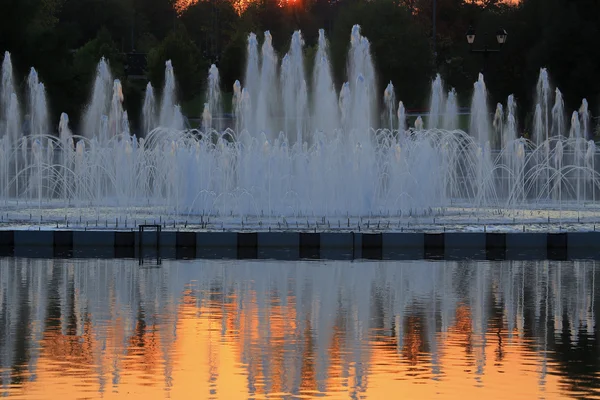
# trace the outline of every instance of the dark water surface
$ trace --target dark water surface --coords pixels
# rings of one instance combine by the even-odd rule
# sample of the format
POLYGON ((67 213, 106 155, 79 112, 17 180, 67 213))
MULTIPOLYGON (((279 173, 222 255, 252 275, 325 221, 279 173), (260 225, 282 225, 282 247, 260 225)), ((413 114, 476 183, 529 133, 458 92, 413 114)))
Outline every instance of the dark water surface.
POLYGON ((345 261, 164 261, 162 265, 138 264, 137 260, 73 260, 0 258, 0 394, 29 399, 121 398, 158 399, 242 399, 249 398, 416 399, 439 398, 471 399, 600 398, 600 353, 598 326, 600 267, 596 262, 462 261, 351 262, 345 261))

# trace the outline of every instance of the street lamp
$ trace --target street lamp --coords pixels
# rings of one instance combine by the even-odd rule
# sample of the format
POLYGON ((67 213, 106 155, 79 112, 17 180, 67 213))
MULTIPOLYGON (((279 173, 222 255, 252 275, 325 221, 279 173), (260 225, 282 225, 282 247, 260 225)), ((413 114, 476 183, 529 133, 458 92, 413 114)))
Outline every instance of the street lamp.
POLYGON ((501 28, 497 31, 496 36, 498 44, 502 45, 505 44, 508 35, 505 29, 501 28))
MULTIPOLYGON (((495 53, 499 52, 501 48, 506 42, 508 34, 505 29, 501 28, 496 32, 496 41, 500 47, 496 48, 490 48, 487 43, 487 40, 485 40, 484 47, 479 49, 474 49, 472 45, 475 43, 476 33, 472 26, 470 26, 466 33, 467 44, 469 44, 471 53, 479 53, 483 54, 484 58, 484 71, 485 69, 485 64, 490 53, 495 53)), ((487 34, 483 36, 487 37, 487 34)))
POLYGON ((474 43, 475 37, 475 30, 470 26, 466 34, 467 41, 469 45, 472 45, 474 43))

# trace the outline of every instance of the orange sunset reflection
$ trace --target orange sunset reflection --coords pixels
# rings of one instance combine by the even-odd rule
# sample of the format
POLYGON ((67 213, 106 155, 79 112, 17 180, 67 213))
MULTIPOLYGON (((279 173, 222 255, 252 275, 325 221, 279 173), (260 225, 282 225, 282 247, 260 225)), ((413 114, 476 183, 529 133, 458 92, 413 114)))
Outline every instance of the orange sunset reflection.
MULTIPOLYGON (((11 369, 12 383, 2 389, 12 397, 32 399, 55 398, 155 399, 164 398, 264 399, 291 396, 309 398, 324 394, 333 399, 360 398, 382 399, 399 392, 403 398, 494 399, 561 398, 577 394, 555 358, 550 357, 549 334, 527 321, 538 311, 526 308, 518 291, 526 292, 520 269, 493 276, 491 270, 469 287, 475 293, 487 288, 482 296, 446 295, 447 299, 431 302, 429 280, 439 282, 432 286, 448 292, 440 282, 456 274, 458 266, 412 265, 398 276, 396 266, 364 265, 365 271, 355 271, 342 264, 318 268, 310 263, 296 265, 278 264, 230 265, 207 262, 203 267, 189 263, 149 271, 109 264, 92 271, 71 266, 65 275, 72 298, 62 296, 49 301, 48 311, 58 306, 71 310, 67 318, 48 315, 42 337, 30 350, 37 355, 11 369), (100 272, 106 275, 92 282, 86 275, 100 272), (406 287, 390 298, 392 287, 406 287), (538 336, 532 336, 530 331, 539 329, 538 336), (106 285, 109 290, 97 292, 106 285)), ((578 267, 579 285, 588 288, 595 270, 586 264, 578 267)), ((587 291, 579 300, 584 308, 571 310, 585 318, 587 291)), ((34 278, 44 267, 37 265, 25 272, 34 278)), ((542 305, 539 316, 552 315, 549 306, 542 305)), ((548 271, 548 289, 556 283, 548 271)), ((24 279, 17 268, 15 278, 24 279)), ((33 346, 26 338, 23 347, 33 346)), ((580 392, 589 398, 596 393, 580 392)))
MULTIPOLYGON (((271 312, 271 370, 265 371, 256 361, 262 356, 255 345, 266 340, 260 333, 255 307, 241 312, 232 307, 225 312, 210 305, 198 309, 192 304, 183 304, 178 310, 177 339, 166 355, 160 348, 160 334, 152 327, 128 343, 123 355, 101 358, 99 366, 95 364, 101 346, 88 324, 82 339, 50 332, 44 336, 36 381, 26 383, 16 396, 26 398, 43 398, 44 393, 55 393, 64 398, 83 398, 97 395, 100 390, 103 398, 110 399, 123 397, 137 399, 182 398, 195 394, 206 399, 214 392, 216 398, 266 398, 286 394, 287 375, 299 372, 301 394, 309 396, 318 391, 311 335, 303 331, 301 371, 287 370, 284 365, 285 337, 296 334, 294 326, 284 323, 289 308, 274 306, 271 312), (115 367, 121 371, 118 385, 110 384, 115 375, 109 371, 115 367), (236 333, 233 328, 234 321, 239 318, 243 329, 236 333), (105 388, 96 376, 99 371, 105 371, 105 388), (255 390, 249 390, 249 378, 255 381, 255 390), (240 362, 245 353, 253 362, 240 362), (227 334, 220 335, 224 324, 227 334), (269 393, 265 391, 267 380, 270 388, 269 393)), ((397 342, 375 337, 370 341, 368 355, 363 361, 368 365, 368 383, 359 389, 361 398, 385 398, 391 393, 403 393, 403 397, 416 399, 437 397, 463 399, 476 399, 484 396, 497 399, 508 381, 519 388, 519 394, 507 393, 507 398, 537 398, 540 394, 539 377, 532 364, 540 364, 542 360, 533 356, 523 340, 515 342, 501 360, 488 367, 479 384, 474 373, 475 363, 468 350, 471 333, 463 327, 470 325, 468 310, 462 309, 456 314, 465 313, 448 334, 437 336, 441 353, 438 362, 445 366, 440 380, 435 384, 421 384, 432 378, 430 356, 422 352, 418 318, 408 318, 405 344, 398 353, 397 342)), ((330 358, 324 389, 332 392, 332 398, 347 398, 351 394, 346 387, 358 378, 352 373, 344 372, 343 354, 348 352, 342 332, 338 327, 328 346, 330 358)), ((550 395, 545 398, 560 398, 561 380, 556 374, 549 374, 544 385, 550 395)), ((123 339, 123 330, 117 325, 109 329, 106 347, 111 347, 123 339)), ((489 360, 495 360, 497 348, 488 345, 483 356, 489 360)), ((486 334, 490 341, 497 340, 497 332, 486 334)), ((506 330, 501 330, 499 335, 506 338, 506 330)))

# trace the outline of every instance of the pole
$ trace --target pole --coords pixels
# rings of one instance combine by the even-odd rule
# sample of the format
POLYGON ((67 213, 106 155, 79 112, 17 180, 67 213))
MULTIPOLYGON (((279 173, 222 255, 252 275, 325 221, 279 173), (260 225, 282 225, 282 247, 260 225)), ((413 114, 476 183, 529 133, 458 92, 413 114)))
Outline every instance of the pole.
POLYGON ((437 58, 436 39, 436 22, 437 18, 436 17, 437 13, 436 12, 437 0, 433 0, 433 9, 432 22, 433 48, 434 62, 436 66, 437 64, 437 58))
POLYGON ((483 53, 483 61, 481 73, 485 76, 487 70, 487 66, 489 54, 489 52, 486 45, 485 51, 483 53))

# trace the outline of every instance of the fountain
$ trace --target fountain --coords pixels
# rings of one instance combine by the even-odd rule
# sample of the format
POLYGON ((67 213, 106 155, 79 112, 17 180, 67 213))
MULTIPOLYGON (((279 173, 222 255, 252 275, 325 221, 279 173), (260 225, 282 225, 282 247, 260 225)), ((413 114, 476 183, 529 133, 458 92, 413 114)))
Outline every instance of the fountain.
POLYGON ((112 80, 108 64, 106 60, 102 58, 97 66, 96 76, 93 87, 92 98, 84 114, 83 123, 83 135, 89 138, 98 137, 100 132, 102 116, 108 115, 109 103, 109 96, 112 80))
POLYGON ((296 143, 303 144, 304 129, 303 125, 307 117, 307 90, 304 71, 303 50, 304 43, 300 31, 296 31, 293 35, 289 51, 282 60, 281 69, 281 82, 282 92, 284 127, 284 131, 290 134, 296 133, 296 143))
POLYGON ((431 94, 430 99, 429 116, 427 125, 429 129, 435 129, 441 127, 441 116, 444 110, 446 101, 444 93, 443 83, 440 75, 438 74, 432 84, 431 94))
POLYGON ((154 94, 154 90, 150 82, 148 82, 145 93, 144 102, 142 109, 142 126, 144 132, 149 132, 153 130, 157 127, 156 108, 156 99, 154 94))
POLYGON ((449 131, 458 129, 458 116, 459 112, 458 107, 457 93, 453 87, 448 93, 446 103, 445 113, 443 117, 443 129, 449 131))
MULTIPOLYGON (((395 125, 394 120, 394 115, 396 112, 395 108, 396 104, 394 89, 392 82, 390 82, 387 86, 384 92, 384 102, 385 108, 383 118, 384 126, 387 126, 387 129, 393 130, 395 125)), ((398 116, 400 119, 402 113, 399 113, 398 116)))
POLYGON ((158 119, 160 127, 171 128, 177 130, 183 129, 183 125, 179 105, 176 104, 176 85, 173 65, 170 60, 166 62, 165 75, 165 82, 161 101, 159 117, 158 119))
MULTIPOLYGON (((209 70, 208 75, 208 87, 207 100, 208 112, 210 113, 211 121, 213 115, 219 115, 222 113, 221 98, 220 83, 219 72, 216 65, 212 64, 209 70)), ((221 125, 219 121, 214 127, 217 131, 221 131, 221 125)), ((205 132, 210 130, 214 126, 209 125, 205 128, 205 132)))
POLYGON ((454 88, 446 92, 440 75, 432 80, 429 114, 417 118, 412 128, 407 125, 407 111, 390 81, 384 89, 382 110, 369 44, 357 24, 351 30, 347 80, 336 93, 324 30, 320 30, 312 78, 307 82, 302 33, 294 31, 287 54, 280 60, 273 47, 270 32, 265 32, 261 44, 255 33, 248 36, 246 76, 233 85, 234 128, 223 129, 220 78, 216 64, 208 70, 206 101, 200 129, 187 129, 176 95, 176 66, 166 61, 164 86, 159 97, 148 83, 142 109, 142 129, 132 136, 120 81, 112 77, 108 60, 100 59, 89 104, 84 113, 80 132, 71 132, 68 116, 63 113, 55 136, 50 128, 44 87, 33 68, 27 81, 26 114, 21 117, 19 95, 14 82, 10 53, 4 55, 0 93, 0 200, 9 214, 3 217, 10 226, 31 224, 34 215, 48 226, 89 226, 109 228, 126 229, 148 220, 162 220, 203 229, 252 228, 257 229, 344 228, 375 229, 361 224, 365 218, 377 220, 377 230, 434 229, 441 224, 479 229, 483 225, 513 227, 517 220, 543 221, 558 220, 562 223, 594 224, 598 206, 593 202, 600 187, 600 176, 596 168, 596 145, 589 141, 593 129, 586 99, 567 124, 561 90, 551 87, 548 70, 540 70, 532 136, 523 138, 517 123, 517 102, 512 94, 491 116, 483 74, 474 84, 468 133, 459 129, 459 100, 454 88), (381 115, 382 129, 375 125, 381 115))
POLYGON ((313 75, 312 112, 311 124, 313 132, 320 131, 332 136, 340 126, 340 110, 338 106, 337 96, 331 72, 331 67, 328 52, 328 44, 326 39, 324 30, 320 28, 319 32, 318 45, 313 75))

